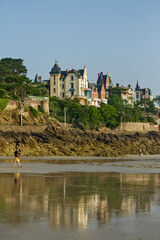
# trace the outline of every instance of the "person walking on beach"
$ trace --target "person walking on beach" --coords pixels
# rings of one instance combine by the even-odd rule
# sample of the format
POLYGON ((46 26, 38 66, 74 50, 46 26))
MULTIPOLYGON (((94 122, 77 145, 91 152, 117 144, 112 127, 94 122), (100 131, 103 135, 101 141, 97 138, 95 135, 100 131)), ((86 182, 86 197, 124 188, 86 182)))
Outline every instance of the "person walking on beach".
POLYGON ((20 154, 17 149, 16 147, 16 151, 14 153, 15 157, 14 166, 14 168, 17 162, 20 168, 21 167, 22 167, 20 163, 20 154))
POLYGON ((142 156, 143 154, 142 153, 142 149, 139 150, 139 155, 142 156))

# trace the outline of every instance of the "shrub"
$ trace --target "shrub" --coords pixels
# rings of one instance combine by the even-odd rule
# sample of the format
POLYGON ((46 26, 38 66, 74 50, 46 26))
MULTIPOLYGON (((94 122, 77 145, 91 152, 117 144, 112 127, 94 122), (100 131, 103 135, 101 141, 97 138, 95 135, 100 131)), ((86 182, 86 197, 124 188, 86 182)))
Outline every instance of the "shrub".
POLYGON ((5 98, 6 94, 5 95, 5 90, 4 89, 0 89, 0 98, 5 98))
POLYGON ((34 108, 31 106, 29 106, 30 111, 33 116, 38 116, 38 111, 34 108))
POLYGON ((5 109, 7 105, 9 100, 7 99, 0 98, 0 110, 4 110, 5 109))
POLYGON ((147 118, 148 122, 150 122, 152 124, 156 124, 156 122, 154 118, 153 117, 149 117, 147 118))

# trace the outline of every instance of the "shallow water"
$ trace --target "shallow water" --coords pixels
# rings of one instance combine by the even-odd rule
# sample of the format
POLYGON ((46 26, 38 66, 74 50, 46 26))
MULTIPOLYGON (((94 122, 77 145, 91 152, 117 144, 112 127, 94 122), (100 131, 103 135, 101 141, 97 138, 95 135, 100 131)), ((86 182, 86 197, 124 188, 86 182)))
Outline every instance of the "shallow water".
POLYGON ((156 173, 152 174, 127 174, 115 173, 67 172, 63 173, 39 174, 17 173, 0 173, 0 239, 6 240, 10 239, 51 240, 85 240, 89 239, 96 240, 110 239, 119 240, 138 240, 142 238, 145 240, 156 240, 160 238, 160 174, 156 173))

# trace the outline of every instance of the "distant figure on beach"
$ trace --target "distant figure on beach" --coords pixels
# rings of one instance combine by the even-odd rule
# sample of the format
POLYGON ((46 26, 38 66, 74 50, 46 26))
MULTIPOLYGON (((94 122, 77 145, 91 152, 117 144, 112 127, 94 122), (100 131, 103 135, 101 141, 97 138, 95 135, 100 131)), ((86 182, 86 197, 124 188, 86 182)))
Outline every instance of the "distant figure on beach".
POLYGON ((142 149, 139 150, 139 155, 142 156, 143 154, 142 153, 142 149))
POLYGON ((14 166, 14 168, 17 162, 20 168, 21 167, 22 167, 20 163, 20 154, 17 149, 16 147, 16 151, 14 153, 15 157, 14 166))

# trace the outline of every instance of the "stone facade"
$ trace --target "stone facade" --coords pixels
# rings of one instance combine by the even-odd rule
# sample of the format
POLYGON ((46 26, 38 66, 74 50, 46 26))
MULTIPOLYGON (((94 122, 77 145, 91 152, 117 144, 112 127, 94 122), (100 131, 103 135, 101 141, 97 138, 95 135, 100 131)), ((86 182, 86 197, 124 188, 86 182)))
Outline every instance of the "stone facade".
MULTIPOLYGON (((30 106, 31 106, 37 110, 38 110, 39 107, 45 112, 49 114, 49 101, 47 97, 38 97, 40 98, 36 97, 31 97, 26 99, 25 98, 25 102, 24 104, 29 107, 30 106)), ((19 105, 20 104, 16 101, 11 101, 13 100, 9 101, 7 107, 6 106, 5 110, 12 110, 17 109, 17 108, 19 105)))

